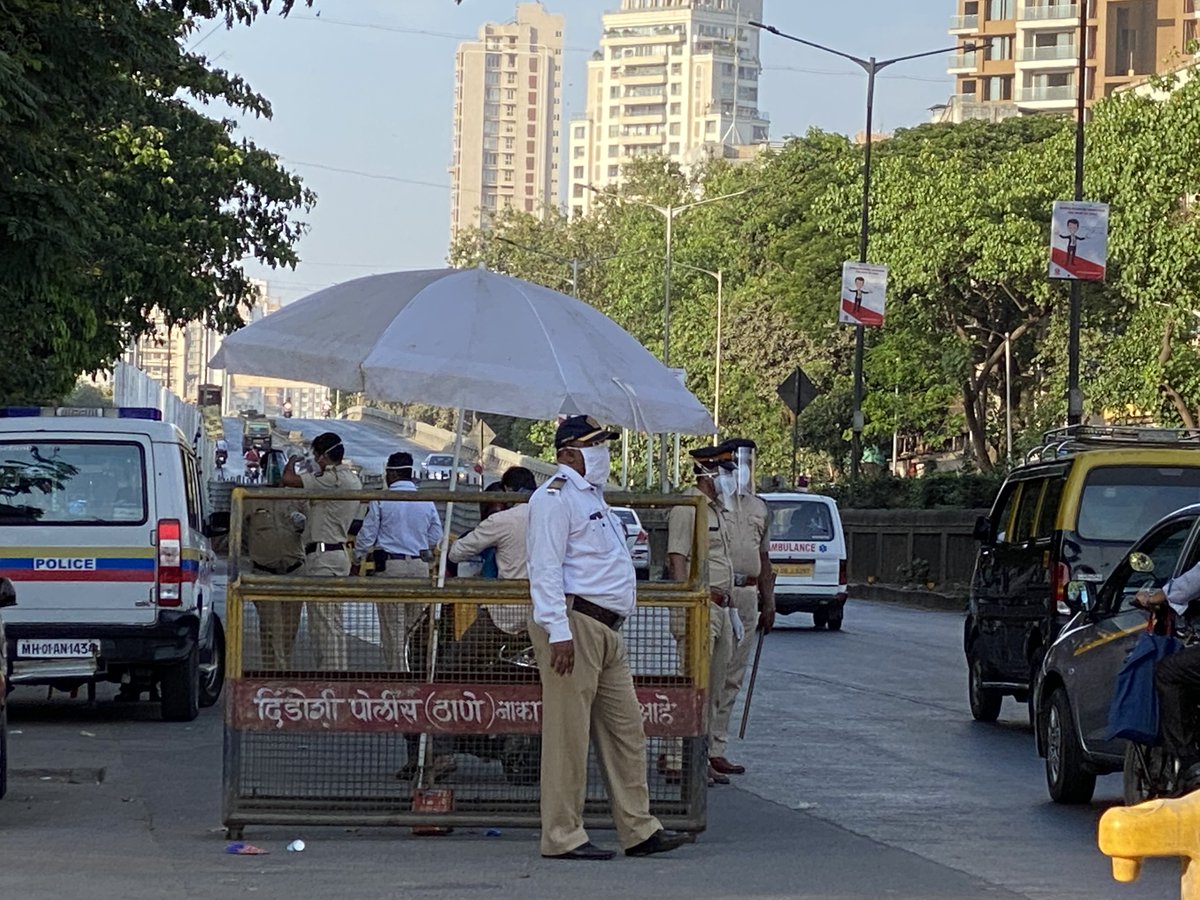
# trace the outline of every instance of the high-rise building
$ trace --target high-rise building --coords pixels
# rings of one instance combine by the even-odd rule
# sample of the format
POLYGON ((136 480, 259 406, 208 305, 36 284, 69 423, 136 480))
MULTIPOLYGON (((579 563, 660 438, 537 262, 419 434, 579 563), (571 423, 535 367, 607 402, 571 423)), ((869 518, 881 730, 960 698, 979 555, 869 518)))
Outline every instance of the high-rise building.
POLYGON ((623 162, 642 155, 661 155, 688 167, 710 157, 738 153, 734 148, 768 142, 769 120, 757 107, 760 73, 759 30, 745 23, 763 18, 763 0, 621 0, 620 10, 604 15, 601 45, 588 64, 586 114, 570 121, 568 208, 572 214, 586 214, 594 200, 591 189, 621 184, 623 162))
MULTIPOLYGON (((956 95, 942 112, 943 118, 957 121, 967 118, 1001 118, 1005 115, 1068 111, 1076 107, 1079 47, 1078 42, 1080 9, 1075 0, 957 0, 957 14, 952 18, 950 32, 962 44, 974 43, 977 49, 953 55, 949 70, 956 78, 956 95)), ((1181 56, 1198 36, 1200 24, 1200 0, 1087 0, 1087 13, 1085 101, 1089 104, 1147 76, 1177 68, 1181 56)))
POLYGON ((533 213, 558 204, 562 77, 561 72, 564 18, 547 12, 539 2, 518 4, 514 21, 502 24, 488 23, 481 27, 478 40, 460 43, 456 56, 453 156, 451 166, 451 240, 464 228, 485 226, 492 214, 508 207, 533 213))

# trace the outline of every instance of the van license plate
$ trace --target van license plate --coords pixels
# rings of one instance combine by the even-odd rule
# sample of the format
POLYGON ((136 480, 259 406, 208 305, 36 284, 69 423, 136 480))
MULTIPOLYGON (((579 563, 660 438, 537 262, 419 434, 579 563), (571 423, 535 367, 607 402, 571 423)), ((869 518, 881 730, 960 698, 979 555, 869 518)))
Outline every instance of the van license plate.
POLYGON ((777 575, 792 576, 812 577, 814 573, 814 563, 803 563, 799 564, 779 564, 772 567, 777 575))
POLYGON ((99 641, 91 639, 22 639, 17 642, 17 656, 27 658, 86 658, 98 656, 100 651, 99 641))

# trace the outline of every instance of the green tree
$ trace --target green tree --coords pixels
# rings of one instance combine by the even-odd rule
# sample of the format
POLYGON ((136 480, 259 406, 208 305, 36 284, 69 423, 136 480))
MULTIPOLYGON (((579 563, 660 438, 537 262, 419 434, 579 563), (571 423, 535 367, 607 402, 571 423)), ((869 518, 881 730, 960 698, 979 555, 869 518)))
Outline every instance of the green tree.
POLYGON ((204 115, 202 105, 221 102, 238 112, 269 117, 271 106, 242 80, 183 48, 200 24, 192 13, 249 21, 258 7, 243 0, 191 4, 175 0, 12 0, 0 8, 0 324, 9 358, 0 379, 0 401, 51 399, 69 391, 78 373, 108 367, 130 341, 152 330, 149 313, 158 307, 172 326, 197 319, 227 330, 236 327, 254 292, 240 265, 248 257, 272 265, 295 265, 294 245, 304 229, 294 216, 311 207, 315 197, 268 152, 235 135, 234 122, 204 115))

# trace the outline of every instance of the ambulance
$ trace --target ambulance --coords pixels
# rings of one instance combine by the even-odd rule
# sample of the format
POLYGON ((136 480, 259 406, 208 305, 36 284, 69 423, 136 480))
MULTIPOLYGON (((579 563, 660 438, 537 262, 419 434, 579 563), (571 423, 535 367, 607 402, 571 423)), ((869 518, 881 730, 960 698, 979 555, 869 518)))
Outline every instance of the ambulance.
POLYGON ((841 629, 847 593, 846 543, 837 503, 832 498, 804 492, 758 494, 767 503, 770 516, 769 535, 772 566, 776 577, 775 596, 777 614, 784 615, 801 612, 811 614, 816 628, 841 629))
POLYGON ((196 452, 178 428, 162 421, 159 410, 144 408, 0 408, 0 576, 12 580, 21 601, 4 615, 9 685, 48 685, 68 691, 86 685, 90 698, 101 681, 121 684, 121 698, 159 697, 164 720, 189 721, 217 700, 223 687, 225 638, 213 586, 214 556, 209 539, 227 530, 227 523, 209 519, 196 452))

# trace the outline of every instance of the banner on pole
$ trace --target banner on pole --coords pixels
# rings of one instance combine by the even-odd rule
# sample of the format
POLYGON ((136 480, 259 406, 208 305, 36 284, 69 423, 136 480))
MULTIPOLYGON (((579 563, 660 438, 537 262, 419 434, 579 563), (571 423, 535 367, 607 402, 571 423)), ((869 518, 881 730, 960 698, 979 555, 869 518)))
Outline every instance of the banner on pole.
POLYGON ((1109 214, 1109 204, 1087 202, 1055 201, 1052 214, 1049 272, 1049 279, 1104 282, 1106 273, 1109 214))
POLYGON ((884 323, 888 272, 888 267, 848 261, 843 264, 843 275, 838 319, 839 323, 869 327, 882 327, 884 323))

